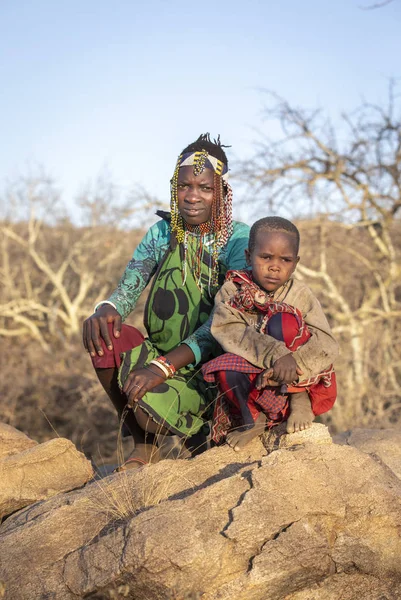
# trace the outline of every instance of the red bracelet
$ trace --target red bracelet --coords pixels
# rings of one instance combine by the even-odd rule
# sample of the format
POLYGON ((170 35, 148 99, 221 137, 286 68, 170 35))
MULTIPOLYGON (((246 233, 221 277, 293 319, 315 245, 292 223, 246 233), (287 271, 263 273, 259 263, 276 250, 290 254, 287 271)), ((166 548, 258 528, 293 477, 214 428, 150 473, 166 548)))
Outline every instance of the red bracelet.
POLYGON ((169 359, 168 359, 164 356, 161 356, 157 357, 156 361, 161 363, 167 368, 170 373, 170 377, 172 377, 175 375, 176 371, 176 369, 169 359))

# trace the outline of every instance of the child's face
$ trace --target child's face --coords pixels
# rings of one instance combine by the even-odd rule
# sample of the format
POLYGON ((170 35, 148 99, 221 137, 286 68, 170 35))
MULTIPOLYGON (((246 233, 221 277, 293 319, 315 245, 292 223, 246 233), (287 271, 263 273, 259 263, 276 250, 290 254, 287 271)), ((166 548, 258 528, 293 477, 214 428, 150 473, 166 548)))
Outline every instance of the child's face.
POLYGON ((254 281, 264 290, 268 292, 274 292, 286 282, 290 278, 294 271, 299 260, 299 256, 296 255, 296 241, 295 236, 290 233, 279 231, 267 231, 261 230, 256 234, 255 246, 251 253, 246 249, 246 257, 248 264, 252 269, 253 277, 254 281))

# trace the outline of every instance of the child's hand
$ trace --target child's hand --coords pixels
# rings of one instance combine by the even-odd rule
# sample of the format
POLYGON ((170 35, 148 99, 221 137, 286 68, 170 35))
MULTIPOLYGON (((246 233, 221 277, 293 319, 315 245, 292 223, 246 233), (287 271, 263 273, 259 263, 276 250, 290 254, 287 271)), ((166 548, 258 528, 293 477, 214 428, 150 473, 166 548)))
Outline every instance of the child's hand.
POLYGON ((291 353, 290 353, 278 359, 273 365, 273 373, 272 378, 278 382, 283 383, 290 384, 296 381, 298 376, 303 374, 303 371, 298 367, 296 362, 291 353))
POLYGON ((277 382, 271 381, 271 379, 273 375, 273 368, 270 368, 258 374, 255 380, 255 385, 256 389, 260 390, 264 388, 269 385, 277 385, 277 382))

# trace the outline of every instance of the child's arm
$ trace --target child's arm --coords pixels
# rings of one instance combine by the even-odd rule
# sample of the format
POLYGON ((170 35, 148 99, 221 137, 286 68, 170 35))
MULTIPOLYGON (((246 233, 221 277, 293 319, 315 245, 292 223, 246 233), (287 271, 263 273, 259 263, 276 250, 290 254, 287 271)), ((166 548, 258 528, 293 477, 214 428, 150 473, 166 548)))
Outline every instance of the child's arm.
POLYGON ((330 366, 338 355, 338 345, 331 332, 329 325, 318 300, 307 286, 298 282, 294 282, 294 286, 284 301, 299 309, 302 313, 312 335, 308 342, 292 353, 283 343, 265 334, 259 333, 253 325, 246 321, 244 314, 224 303, 236 292, 236 285, 231 282, 226 282, 216 296, 214 313, 212 325, 212 334, 226 352, 230 352, 241 356, 259 368, 268 369, 275 366, 274 378, 289 383, 295 379, 284 377, 282 371, 287 372, 288 368, 294 373, 296 363, 298 379, 302 380, 318 374, 330 366))
POLYGON ((318 300, 313 294, 309 288, 303 285, 296 302, 290 303, 300 309, 311 334, 311 338, 303 345, 293 352, 293 356, 296 361, 298 366, 303 372, 302 379, 306 379, 323 371, 329 367, 335 360, 338 356, 339 350, 338 344, 332 334, 330 327, 318 300))
POLYGON ((229 281, 222 286, 215 298, 215 305, 211 330, 214 337, 224 350, 242 357, 252 364, 260 368, 266 369, 272 367, 272 355, 277 359, 291 353, 286 347, 284 343, 257 331, 250 315, 246 315, 225 303, 229 298, 235 294, 236 288, 235 284, 229 281))

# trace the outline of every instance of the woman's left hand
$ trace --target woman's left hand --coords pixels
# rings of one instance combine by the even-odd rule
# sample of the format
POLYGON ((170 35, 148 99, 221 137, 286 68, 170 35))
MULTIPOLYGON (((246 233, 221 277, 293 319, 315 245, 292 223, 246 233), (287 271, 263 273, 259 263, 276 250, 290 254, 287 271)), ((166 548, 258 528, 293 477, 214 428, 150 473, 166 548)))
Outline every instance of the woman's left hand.
POLYGON ((152 365, 151 370, 147 368, 141 368, 133 370, 126 379, 122 391, 126 396, 129 404, 132 408, 135 402, 139 400, 149 391, 166 380, 164 373, 156 365, 152 365))

